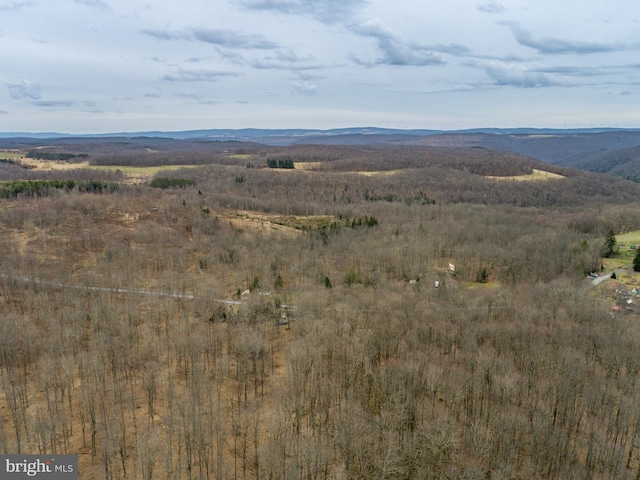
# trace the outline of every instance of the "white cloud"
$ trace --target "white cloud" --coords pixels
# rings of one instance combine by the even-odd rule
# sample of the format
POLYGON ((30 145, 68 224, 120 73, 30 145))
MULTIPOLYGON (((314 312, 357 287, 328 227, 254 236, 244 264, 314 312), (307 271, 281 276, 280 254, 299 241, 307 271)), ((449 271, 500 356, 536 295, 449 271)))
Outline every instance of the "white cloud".
POLYGON ((498 85, 520 87, 525 88, 548 87, 553 85, 552 80, 547 75, 528 68, 516 65, 507 65, 489 64, 485 66, 487 75, 498 85))
POLYGON ((306 82, 293 82, 292 85, 294 91, 298 94, 307 96, 311 96, 315 95, 318 91, 318 85, 312 83, 306 82))

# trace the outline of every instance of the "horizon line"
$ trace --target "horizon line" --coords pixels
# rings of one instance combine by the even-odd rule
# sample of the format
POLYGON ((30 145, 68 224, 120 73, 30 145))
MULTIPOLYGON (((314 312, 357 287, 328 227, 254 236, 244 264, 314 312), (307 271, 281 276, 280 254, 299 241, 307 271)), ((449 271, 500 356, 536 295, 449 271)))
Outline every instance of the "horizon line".
POLYGON ((239 133, 246 132, 280 134, 297 132, 305 134, 325 134, 335 132, 343 132, 340 134, 367 134, 366 130, 371 130, 371 134, 390 132, 398 133, 407 132, 417 132, 426 134, 457 133, 480 133, 491 132, 496 133, 523 132, 585 132, 640 131, 640 127, 614 127, 610 126, 592 127, 572 127, 568 128, 548 127, 476 127, 461 129, 413 128, 397 128, 370 126, 354 126, 350 127, 322 128, 266 128, 254 127, 232 128, 203 128, 179 130, 147 130, 116 132, 77 133, 42 131, 0 131, 0 138, 38 137, 43 138, 67 137, 140 137, 152 135, 157 136, 168 136, 178 134, 195 134, 200 133, 204 135, 208 132, 214 133, 219 132, 239 133))

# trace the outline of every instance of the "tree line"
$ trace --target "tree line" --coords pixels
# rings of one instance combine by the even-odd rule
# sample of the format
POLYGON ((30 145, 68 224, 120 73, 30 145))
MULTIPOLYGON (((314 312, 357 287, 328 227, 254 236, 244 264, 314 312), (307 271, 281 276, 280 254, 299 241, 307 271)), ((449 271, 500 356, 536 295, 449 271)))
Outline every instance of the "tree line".
POLYGON ((0 183, 0 198, 32 197, 45 196, 49 195, 53 191, 60 190, 68 192, 74 189, 82 193, 112 193, 119 189, 119 183, 110 183, 98 180, 23 180, 15 180, 13 181, 0 183))
POLYGON ((25 156, 29 158, 54 161, 81 161, 88 158, 90 156, 86 153, 70 153, 48 152, 41 150, 36 149, 28 150, 25 156))

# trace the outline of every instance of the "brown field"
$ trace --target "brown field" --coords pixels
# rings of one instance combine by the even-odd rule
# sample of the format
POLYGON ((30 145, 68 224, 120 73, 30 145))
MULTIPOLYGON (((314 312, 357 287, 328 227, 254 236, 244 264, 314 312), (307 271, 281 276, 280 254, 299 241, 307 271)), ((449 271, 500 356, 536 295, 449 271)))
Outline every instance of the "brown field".
POLYGON ((295 165, 295 169, 312 171, 317 169, 323 165, 323 162, 296 162, 295 165))
POLYGON ((238 229, 246 230, 250 233, 263 233, 276 232, 285 234, 289 236, 294 236, 301 235, 305 227, 315 228, 319 225, 330 223, 334 220, 332 216, 318 216, 270 215, 247 211, 232 211, 230 212, 221 212, 216 215, 221 219, 227 220, 238 229))
POLYGON ((88 161, 73 163, 45 160, 25 157, 20 158, 21 163, 30 168, 41 171, 64 171, 82 168, 87 168, 89 165, 88 161))
POLYGON ((507 176, 485 176, 488 178, 504 181, 502 180, 521 181, 544 181, 554 179, 560 179, 564 177, 562 175, 541 170, 533 169, 533 173, 525 175, 507 176))

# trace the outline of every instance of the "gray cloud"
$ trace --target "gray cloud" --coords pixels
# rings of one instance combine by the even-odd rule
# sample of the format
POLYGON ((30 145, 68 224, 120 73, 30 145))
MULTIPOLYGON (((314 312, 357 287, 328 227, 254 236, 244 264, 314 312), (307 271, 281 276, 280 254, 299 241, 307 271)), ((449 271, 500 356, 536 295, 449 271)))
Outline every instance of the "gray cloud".
POLYGON ((358 8, 366 4, 366 0, 255 0, 239 0, 235 3, 247 9, 262 11, 268 11, 290 15, 296 15, 310 17, 323 23, 331 24, 342 23, 353 17, 358 8))
POLYGON ((541 72, 512 65, 503 65, 489 64, 484 67, 487 74, 497 85, 518 87, 523 88, 549 87, 555 84, 548 76, 541 72))
POLYGON ((517 42, 522 45, 536 50, 541 54, 576 54, 581 55, 616 51, 629 49, 629 47, 624 45, 593 42, 588 42, 574 41, 555 38, 535 38, 531 32, 522 27, 517 22, 503 22, 502 24, 509 26, 517 42))
POLYGON ((294 63, 301 62, 312 61, 316 59, 311 55, 303 57, 299 56, 296 52, 291 49, 286 50, 280 50, 275 53, 275 58, 280 61, 294 63))
POLYGON ((251 67, 262 70, 284 70, 293 71, 314 70, 322 68, 322 67, 315 65, 300 65, 277 62, 278 61, 272 61, 268 60, 258 60, 252 61, 248 63, 251 67))
POLYGON ((561 66, 555 67, 544 67, 536 69, 536 71, 547 74, 560 75, 572 77, 583 78, 596 77, 598 76, 609 75, 613 72, 616 73, 621 70, 619 67, 604 67, 600 66, 590 67, 561 66))
POLYGON ((179 93, 175 94, 175 97, 190 100, 200 100, 202 97, 199 95, 187 93, 179 93))
POLYGON ((241 55, 234 51, 227 50, 222 48, 216 48, 218 55, 232 64, 237 65, 245 65, 249 62, 241 55))
POLYGON ((0 110, 0 114, 9 114, 9 112, 5 110, 0 110))
MULTIPOLYGON (((354 32, 362 36, 375 39, 382 56, 373 63, 376 64, 402 66, 424 66, 443 65, 445 62, 438 56, 432 53, 430 48, 426 46, 415 45, 410 45, 405 43, 392 33, 387 30, 377 21, 359 25, 353 28, 354 32)), ((368 64, 360 60, 354 59, 357 63, 368 64)))
POLYGON ((40 86, 32 84, 28 81, 21 79, 19 83, 11 83, 7 85, 9 91, 9 95, 14 99, 24 99, 39 100, 41 97, 40 86))
POLYGON ((288 50, 279 50, 275 52, 275 55, 266 57, 261 60, 252 61, 248 63, 255 68, 262 69, 269 69, 300 70, 311 70, 321 68, 317 65, 313 65, 309 63, 316 59, 310 55, 304 57, 300 56, 289 48, 288 50))
POLYGON ((106 11, 110 11, 111 10, 110 6, 106 1, 100 0, 74 0, 75 3, 106 11))
POLYGON ((496 14, 504 12, 506 10, 504 6, 497 2, 493 1, 489 1, 484 3, 476 5, 479 11, 491 14, 496 14))
POLYGON ((260 35, 248 35, 237 31, 216 29, 192 29, 191 32, 194 39, 201 42, 208 43, 228 48, 253 49, 274 49, 278 47, 277 44, 267 40, 260 35))
POLYGON ((90 109, 92 109, 88 111, 93 111, 98 108, 96 102, 90 101, 86 101, 86 100, 82 102, 82 104, 85 108, 90 109))
POLYGON ((233 76, 238 76, 234 73, 205 70, 189 70, 181 69, 175 74, 167 74, 162 77, 162 80, 172 82, 213 82, 218 80, 219 78, 233 76))
POLYGON ((34 1, 19 1, 13 2, 0 4, 0 12, 17 11, 23 8, 35 5, 37 3, 34 1))
POLYGON ((312 81, 322 80, 326 78, 326 76, 315 73, 311 73, 304 71, 297 71, 299 72, 295 72, 296 77, 301 81, 306 82, 314 82, 312 81))
POLYGON ((451 44, 445 45, 439 44, 427 45, 411 44, 410 48, 417 51, 428 51, 442 53, 451 55, 456 56, 466 56, 471 55, 470 49, 462 45, 455 44, 451 44))
POLYGON ((182 31, 178 31, 167 29, 147 29, 142 31, 142 33, 157 39, 165 41, 197 41, 231 49, 274 49, 279 48, 277 44, 266 39, 260 35, 249 35, 239 31, 233 30, 196 28, 192 28, 182 31))
POLYGON ((189 40, 190 36, 182 32, 177 32, 165 29, 145 29, 142 33, 160 40, 170 41, 171 40, 189 40))
POLYGON ((32 102, 35 105, 41 107, 55 108, 60 107, 68 107, 72 106, 76 102, 70 101, 48 101, 41 100, 32 102))

